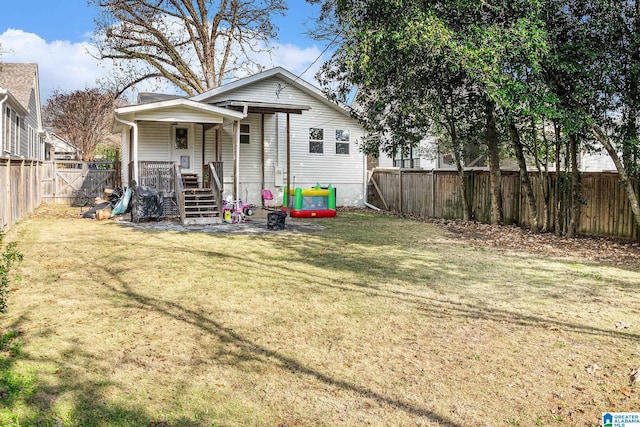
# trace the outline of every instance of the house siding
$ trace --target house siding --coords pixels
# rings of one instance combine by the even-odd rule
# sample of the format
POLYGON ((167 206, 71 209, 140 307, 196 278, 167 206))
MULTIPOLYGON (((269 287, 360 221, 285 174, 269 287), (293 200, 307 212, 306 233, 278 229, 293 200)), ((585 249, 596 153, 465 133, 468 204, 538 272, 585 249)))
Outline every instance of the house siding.
MULTIPOLYGON (((311 109, 300 114, 290 114, 290 131, 291 145, 290 149, 291 181, 292 187, 308 187, 318 184, 325 186, 330 184, 337 189, 337 204, 342 205, 359 205, 363 203, 364 157, 359 150, 359 142, 364 134, 358 123, 342 112, 299 89, 294 85, 288 85, 286 81, 274 76, 206 100, 212 103, 228 100, 254 100, 258 99, 262 102, 310 106, 311 109), (309 128, 322 128, 324 132, 324 152, 320 154, 309 153, 309 128), (349 154, 336 154, 336 130, 350 130, 349 154)), ((283 194, 284 188, 276 183, 276 171, 282 171, 286 186, 286 113, 265 114, 265 187, 271 190, 280 200, 283 194)), ((260 203, 259 192, 261 184, 260 129, 260 114, 251 114, 244 122, 250 123, 252 132, 250 148, 242 143, 240 156, 242 160, 240 174, 241 196, 246 198, 248 194, 258 194, 257 202, 250 197, 249 203, 260 203)), ((224 128, 223 138, 224 162, 232 162, 232 127, 224 128)), ((226 181, 232 182, 232 168, 225 168, 226 181)))

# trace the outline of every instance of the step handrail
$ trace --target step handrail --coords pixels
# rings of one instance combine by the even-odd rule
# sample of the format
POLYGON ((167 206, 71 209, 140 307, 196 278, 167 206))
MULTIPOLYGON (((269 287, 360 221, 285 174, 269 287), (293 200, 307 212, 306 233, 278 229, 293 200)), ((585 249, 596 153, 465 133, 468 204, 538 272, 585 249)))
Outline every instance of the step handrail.
POLYGON ((174 168, 175 192, 182 225, 184 224, 186 219, 184 193, 184 188, 180 166, 176 163, 174 163, 174 168))
POLYGON ((209 187, 214 197, 219 213, 222 209, 222 184, 219 179, 217 172, 215 169, 214 165, 211 161, 208 165, 209 169, 208 178, 209 183, 209 187))

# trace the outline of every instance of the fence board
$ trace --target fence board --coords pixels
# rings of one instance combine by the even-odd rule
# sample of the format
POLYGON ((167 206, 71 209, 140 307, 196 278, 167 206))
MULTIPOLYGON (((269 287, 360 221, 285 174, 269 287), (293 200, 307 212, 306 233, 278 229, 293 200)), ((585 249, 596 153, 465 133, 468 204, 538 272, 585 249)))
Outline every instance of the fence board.
POLYGON ((10 159, 2 158, 0 161, 0 230, 7 229, 27 215, 41 203, 40 182, 41 177, 40 170, 42 165, 40 161, 19 159, 10 159))
MULTIPOLYGON (((377 183, 381 194, 387 202, 389 210, 422 217, 450 219, 461 219, 463 210, 457 171, 438 171, 383 169, 375 169, 371 176, 377 183)), ((639 239, 639 231, 634 219, 626 193, 620 184, 618 175, 614 173, 584 173, 582 177, 581 196, 582 205, 579 217, 579 233, 614 236, 639 239)), ((567 230, 571 191, 569 178, 562 172, 559 177, 554 173, 541 176, 538 172, 529 174, 535 193, 539 222, 542 228, 546 211, 548 228, 552 232, 555 227, 555 214, 559 202, 561 207, 560 216, 561 228, 567 230), (549 209, 545 209, 544 192, 548 192, 549 209), (556 194, 556 181, 560 179, 560 192, 556 194)), ((501 179, 504 223, 529 226, 529 208, 520 181, 519 173, 514 171, 503 171, 501 179)), ((465 177, 473 215, 476 220, 487 223, 491 220, 490 177, 488 171, 465 171, 465 177)), ((371 191, 373 204, 381 207, 381 201, 375 191, 371 191)), ((640 191, 640 183, 635 179, 636 192, 640 191)))
POLYGON ((43 201, 47 203, 72 205, 77 204, 82 204, 104 195, 104 188, 113 188, 119 185, 119 179, 118 172, 115 168, 114 162, 98 162, 64 161, 56 160, 43 162, 43 169, 41 187, 43 201))

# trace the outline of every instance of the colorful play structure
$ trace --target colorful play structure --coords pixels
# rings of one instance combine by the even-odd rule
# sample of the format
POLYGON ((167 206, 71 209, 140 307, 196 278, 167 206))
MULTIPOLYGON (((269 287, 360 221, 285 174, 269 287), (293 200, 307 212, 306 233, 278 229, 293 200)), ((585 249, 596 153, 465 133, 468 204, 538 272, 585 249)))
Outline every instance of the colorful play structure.
POLYGON ((324 218, 336 216, 336 193, 334 188, 330 185, 322 188, 319 184, 311 188, 293 188, 289 190, 285 186, 283 207, 288 208, 290 217, 301 218, 311 218, 315 217, 324 218))

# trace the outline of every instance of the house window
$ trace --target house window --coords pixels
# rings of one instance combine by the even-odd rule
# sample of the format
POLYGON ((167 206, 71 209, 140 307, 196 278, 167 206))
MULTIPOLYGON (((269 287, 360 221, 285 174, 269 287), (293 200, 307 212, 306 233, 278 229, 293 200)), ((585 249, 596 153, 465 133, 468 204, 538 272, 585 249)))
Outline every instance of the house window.
POLYGON ((16 156, 20 156, 21 152, 20 140, 20 136, 21 132, 20 131, 22 126, 20 117, 16 115, 15 120, 15 127, 13 136, 14 140, 14 150, 13 150, 16 156))
POLYGON ((349 142, 350 138, 350 134, 349 130, 336 130, 336 154, 344 154, 348 155, 350 152, 350 146, 349 142))
POLYGON ((405 168, 420 168, 420 160, 418 151, 412 147, 404 147, 399 150, 395 151, 393 158, 393 163, 394 167, 405 168))
POLYGON ((32 159, 36 157, 35 154, 35 133, 34 129, 30 126, 29 125, 28 132, 28 139, 27 154, 27 158, 31 158, 32 159))
POLYGON ((249 144, 250 142, 250 125, 248 124, 240 124, 240 143, 243 144, 249 144))
POLYGON ((309 153, 313 153, 322 154, 324 151, 323 146, 324 148, 324 130, 320 128, 309 128, 309 153))
POLYGON ((5 115, 3 118, 4 121, 3 126, 4 131, 5 129, 4 142, 4 146, 1 148, 6 152, 10 152, 10 147, 11 139, 10 141, 11 131, 11 109, 7 107, 5 111, 5 115))
POLYGON ((180 150, 188 149, 188 128, 184 127, 175 127, 174 129, 175 149, 180 150))

